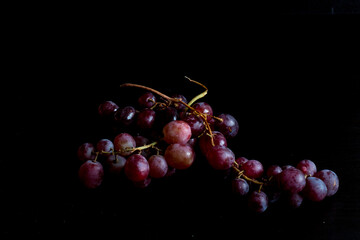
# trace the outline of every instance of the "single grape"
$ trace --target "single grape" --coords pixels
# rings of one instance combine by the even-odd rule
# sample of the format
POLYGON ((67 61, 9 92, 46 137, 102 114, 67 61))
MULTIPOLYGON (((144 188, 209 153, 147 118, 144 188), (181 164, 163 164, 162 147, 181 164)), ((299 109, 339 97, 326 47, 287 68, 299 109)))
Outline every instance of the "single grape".
POLYGON ((212 116, 207 116, 207 118, 208 122, 211 118, 212 120, 213 111, 212 107, 207 103, 203 102, 199 102, 192 105, 192 106, 195 110, 203 114, 210 115, 212 116))
POLYGON ((115 111, 119 108, 117 104, 112 101, 106 101, 99 105, 98 110, 99 115, 103 117, 112 117, 115 111))
POLYGON ((136 147, 136 143, 134 139, 130 134, 126 133, 119 133, 115 138, 113 144, 114 142, 114 147, 116 152, 120 152, 118 153, 122 156, 128 156, 132 153, 132 149, 136 147))
POLYGON ((166 148, 164 156, 169 166, 170 166, 177 169, 185 169, 191 166, 194 161, 195 157, 195 153, 193 149, 190 145, 186 144, 182 144, 176 143, 170 145, 166 148))
POLYGON ((244 157, 238 157, 235 161, 239 166, 240 167, 248 161, 248 159, 244 157))
POLYGON ((318 172, 314 174, 314 176, 321 179, 325 184, 327 188, 327 197, 332 196, 338 191, 339 185, 339 179, 335 172, 332 171, 327 169, 323 169, 325 170, 318 171, 318 172))
POLYGON ((127 106, 125 107, 117 110, 114 114, 114 120, 119 123, 125 126, 127 126, 131 125, 134 121, 135 120, 136 112, 135 108, 131 106, 127 106))
POLYGON ((249 196, 248 199, 248 206, 249 208, 257 213, 261 213, 265 211, 267 209, 268 205, 268 198, 266 194, 262 191, 258 192, 259 191, 252 191, 249 196))
POLYGON ((305 177, 302 171, 299 170, 295 168, 290 168, 283 170, 279 175, 279 182, 281 186, 281 187, 284 191, 288 191, 292 193, 300 192, 305 187, 306 183, 305 177))
POLYGON ((188 123, 185 122, 181 120, 178 120, 170 122, 169 123, 165 125, 163 129, 164 139, 168 144, 178 143, 183 144, 187 143, 190 139, 192 135, 191 129, 188 123))
POLYGON ((150 129, 154 125, 156 113, 154 112, 156 111, 146 108, 144 109, 143 109, 138 113, 136 121, 137 126, 141 129, 150 129))
POLYGON ((237 178, 237 179, 232 180, 232 190, 234 193, 239 195, 242 196, 246 195, 249 191, 249 185, 246 180, 241 178, 237 178))
POLYGON ((292 169, 296 169, 294 166, 290 165, 285 165, 281 167, 283 169, 281 170, 292 169))
POLYGON ((96 188, 100 186, 103 180, 104 173, 102 164, 101 163, 97 161, 95 162, 91 160, 87 160, 87 161, 83 163, 80 167, 78 174, 79 178, 84 185, 86 187, 92 189, 96 188))
POLYGON ((268 167, 266 173, 267 177, 275 176, 276 175, 282 172, 282 168, 280 166, 276 165, 272 165, 268 167))
POLYGON ((192 138, 195 138, 199 136, 205 131, 205 127, 204 122, 202 118, 193 114, 188 114, 190 113, 184 114, 186 113, 182 114, 182 120, 188 123, 191 129, 192 134, 192 138))
POLYGON ((126 158, 122 156, 116 155, 111 155, 107 157, 105 163, 108 170, 111 174, 118 174, 122 171, 124 167, 126 162, 126 158))
POLYGON ((256 160, 250 160, 248 161, 242 165, 241 170, 244 170, 244 174, 248 177, 253 178, 260 178, 263 174, 264 170, 263 166, 260 161, 256 160))
MULTIPOLYGON (((187 108, 186 107, 184 104, 175 102, 173 104, 175 108, 179 111, 183 111, 187 108)), ((187 99, 185 98, 186 97, 180 94, 174 94, 176 95, 172 95, 172 97, 180 100, 185 103, 188 103, 187 99)))
POLYGON ((108 139, 102 139, 100 140, 99 140, 96 146, 96 150, 102 154, 102 155, 107 156, 111 155, 112 151, 114 150, 114 146, 113 142, 108 139), (105 152, 107 153, 102 153, 105 152))
POLYGON ((95 148, 93 144, 91 143, 83 143, 83 144, 79 146, 77 153, 78 158, 82 161, 90 160, 94 160, 96 155, 95 154, 95 148))
MULTIPOLYGON (((214 147, 212 144, 210 135, 204 134, 199 139, 199 144, 200 150, 204 156, 206 156, 210 149, 214 147)), ((215 146, 218 146, 227 147, 227 141, 225 137, 222 133, 217 131, 213 131, 213 139, 215 146)))
POLYGON ((171 107, 166 107, 165 109, 159 110, 156 113, 156 122, 157 126, 163 127, 163 126, 172 121, 178 120, 179 115, 176 109, 177 108, 171 107))
POLYGON ((145 93, 138 98, 138 102, 140 106, 141 107, 146 108, 150 108, 155 105, 156 101, 156 98, 153 93, 149 92, 148 92, 146 93, 145 93))
POLYGON ((209 152, 206 157, 210 165, 215 169, 220 170, 224 170, 228 169, 232 166, 235 161, 235 156, 233 152, 228 148, 223 146, 216 146, 210 149, 209 148, 209 152))
POLYGON ((152 155, 148 160, 150 168, 150 174, 149 172, 150 177, 157 178, 161 178, 165 176, 168 171, 168 165, 163 155, 152 155))
POLYGON ((299 193, 288 193, 287 198, 287 203, 290 207, 295 208, 299 208, 301 205, 303 201, 303 196, 299 193))
POLYGON ((238 134, 239 126, 238 122, 237 121, 232 115, 228 114, 222 114, 217 117, 221 119, 224 121, 216 121, 215 125, 218 130, 227 138, 233 138, 238 134))
POLYGON ((309 176, 313 176, 317 171, 317 168, 314 162, 310 160, 306 160, 306 159, 301 161, 297 164, 296 168, 302 171, 305 175, 309 176))
MULTIPOLYGON (((138 135, 140 136, 135 136, 134 139, 136 143, 136 147, 139 147, 144 146, 150 144, 150 140, 147 138, 143 136, 138 135)), ((150 155, 151 151, 151 149, 149 148, 142 150, 140 154, 144 156, 146 158, 150 155)))
POLYGON ((320 178, 314 177, 307 177, 306 180, 306 185, 304 189, 303 188, 303 193, 306 198, 312 201, 317 201, 315 202, 321 201, 326 197, 327 193, 327 188, 325 184, 320 178))
POLYGON ((133 154, 127 158, 124 169, 125 174, 128 178, 129 179, 134 182, 139 182, 144 180, 148 177, 150 169, 149 164, 145 157, 139 154, 133 154))

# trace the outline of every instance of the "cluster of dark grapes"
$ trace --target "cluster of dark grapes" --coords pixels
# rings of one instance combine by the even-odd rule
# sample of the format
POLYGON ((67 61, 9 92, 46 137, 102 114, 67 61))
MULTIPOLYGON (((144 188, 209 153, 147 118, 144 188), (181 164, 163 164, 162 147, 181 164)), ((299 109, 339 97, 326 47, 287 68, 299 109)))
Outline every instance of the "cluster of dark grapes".
POLYGON ((132 106, 119 107, 114 101, 106 101, 99 105, 98 112, 101 117, 117 124, 130 131, 118 132, 114 139, 101 139, 95 145, 91 143, 84 143, 78 149, 77 154, 82 163, 78 172, 81 182, 88 188, 96 188, 102 184, 105 169, 106 174, 123 175, 133 183, 135 187, 145 188, 151 183, 151 179, 169 177, 179 170, 187 169, 192 165, 197 154, 201 154, 206 158, 209 165, 216 170, 230 172, 233 193, 240 196, 247 196, 249 208, 260 213, 265 211, 270 203, 275 202, 281 198, 285 199, 289 205, 295 208, 299 207, 305 198, 311 201, 319 201, 336 193, 339 186, 339 178, 333 171, 326 169, 318 171, 314 162, 310 160, 302 160, 295 166, 288 165, 284 166, 272 165, 265 170, 262 163, 257 160, 249 160, 243 156, 236 157, 234 153, 228 146, 227 141, 235 137, 239 129, 239 124, 233 116, 225 113, 214 116, 212 107, 208 103, 197 101, 207 93, 206 87, 198 83, 205 88, 205 92, 193 98, 189 103, 183 95, 178 94, 170 97, 153 89, 144 86, 133 84, 124 84, 123 87, 138 87, 146 90, 138 99, 137 109, 132 106))

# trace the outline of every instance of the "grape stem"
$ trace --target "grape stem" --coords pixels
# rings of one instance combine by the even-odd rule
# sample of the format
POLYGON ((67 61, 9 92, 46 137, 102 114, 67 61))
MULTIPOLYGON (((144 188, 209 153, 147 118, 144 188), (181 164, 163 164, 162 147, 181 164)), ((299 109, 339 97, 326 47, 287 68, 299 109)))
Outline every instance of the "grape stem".
POLYGON ((259 188, 259 192, 261 191, 262 187, 265 183, 257 180, 255 179, 250 178, 244 174, 244 170, 240 170, 239 168, 239 164, 235 162, 234 163, 232 167, 238 174, 237 178, 241 178, 241 177, 248 181, 252 182, 256 184, 260 185, 259 188))
POLYGON ((147 90, 148 91, 152 92, 162 97, 167 100, 171 103, 172 102, 180 103, 184 105, 189 109, 196 115, 200 116, 204 120, 206 128, 208 130, 210 137, 211 135, 211 140, 212 146, 216 146, 215 145, 213 138, 213 134, 210 126, 207 120, 208 115, 209 116, 214 118, 217 120, 221 121, 223 120, 219 118, 215 118, 214 116, 206 114, 201 113, 194 109, 191 105, 192 104, 199 99, 203 97, 207 94, 208 89, 202 84, 187 77, 184 78, 186 78, 190 81, 195 83, 205 88, 206 90, 192 99, 189 104, 186 103, 180 99, 170 97, 152 88, 138 84, 128 83, 121 84, 120 87, 135 87, 147 90))

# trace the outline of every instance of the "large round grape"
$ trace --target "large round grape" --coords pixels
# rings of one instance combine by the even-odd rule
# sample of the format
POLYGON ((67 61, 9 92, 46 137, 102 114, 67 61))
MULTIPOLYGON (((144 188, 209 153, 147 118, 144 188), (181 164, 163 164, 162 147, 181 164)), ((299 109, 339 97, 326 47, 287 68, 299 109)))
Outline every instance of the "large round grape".
POLYGON ((136 142, 132 136, 130 134, 126 133, 119 133, 115 138, 113 144, 114 142, 114 145, 115 151, 120 152, 118 153, 122 156, 127 156, 131 154, 132 152, 131 150, 136 147, 136 142))
POLYGON ((325 184, 327 188, 327 196, 332 196, 338 191, 339 185, 339 179, 335 172, 332 171, 327 169, 323 169, 325 170, 318 171, 314 176, 320 178, 325 184))
POLYGON ((258 192, 259 191, 255 191, 251 192, 248 198, 248 207, 252 210, 258 213, 262 213, 263 212, 267 209, 268 205, 268 199, 267 195, 263 192, 262 191, 258 192))
POLYGON ((305 175, 309 176, 313 176, 317 171, 317 168, 314 162, 310 160, 306 159, 299 162, 296 167, 297 168, 302 171, 305 175))
POLYGON ((192 135, 191 128, 187 122, 180 120, 175 120, 177 121, 172 121, 165 125, 163 129, 164 140, 169 144, 180 143, 178 144, 183 144, 187 143, 190 139, 192 135))
POLYGON ((241 170, 244 170, 244 174, 248 177, 253 178, 260 178, 262 175, 264 171, 263 165, 257 160, 248 160, 247 162, 242 165, 241 170))
POLYGON ((288 191, 292 193, 300 192, 305 187, 306 183, 305 177, 303 173, 303 172, 298 169, 294 168, 288 168, 284 170, 279 174, 279 182, 281 187, 284 191, 288 191))
POLYGON ((135 182, 143 181, 144 180, 148 177, 150 169, 149 164, 145 157, 139 154, 134 154, 127 158, 124 168, 124 171, 127 177, 131 180, 135 182))
POLYGON ((307 177, 306 181, 306 185, 304 189, 303 188, 303 193, 306 198, 312 201, 317 201, 315 202, 321 201, 326 197, 327 193, 327 188, 325 184, 320 178, 314 177, 307 177))
POLYGON ((150 168, 150 174, 149 172, 150 177, 157 178, 161 178, 165 176, 168 171, 168 165, 163 155, 152 155, 148 160, 148 161, 150 168))
POLYGON ((216 146, 212 148, 211 148, 209 152, 206 157, 210 165, 215 169, 220 170, 224 170, 228 169, 232 166, 235 161, 235 155, 229 148, 221 146, 216 146))
POLYGON ((101 184, 103 180, 104 172, 103 167, 101 163, 97 161, 95 162, 91 160, 88 160, 85 162, 80 166, 78 174, 79 178, 84 185, 84 186, 88 188, 93 189, 101 185, 101 184))
POLYGON ((166 161, 167 161, 168 165, 176 169, 185 169, 191 166, 194 161, 195 157, 195 153, 193 149, 190 145, 186 144, 182 144, 176 143, 168 146, 165 152, 164 156, 166 161))

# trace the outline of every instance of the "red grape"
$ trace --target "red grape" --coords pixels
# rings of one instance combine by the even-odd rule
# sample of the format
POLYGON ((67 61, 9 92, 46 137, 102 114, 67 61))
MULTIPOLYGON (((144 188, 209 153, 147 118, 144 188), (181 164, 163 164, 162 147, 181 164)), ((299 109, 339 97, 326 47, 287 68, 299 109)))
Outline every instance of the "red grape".
POLYGON ((294 208, 296 208, 300 207, 303 201, 303 196, 299 193, 289 193, 289 195, 287 197, 287 201, 288 205, 294 208))
POLYGON ((317 169, 317 168, 314 162, 310 160, 302 160, 297 164, 296 168, 302 171, 305 175, 309 176, 313 176, 316 173, 317 169))
POLYGON ((124 125, 125 126, 129 126, 134 120, 136 115, 136 111, 134 107, 130 106, 126 106, 125 108, 119 109, 115 112, 114 117, 115 121, 124 125))
POLYGON ((178 143, 183 144, 187 143, 190 139, 192 134, 191 132, 191 128, 188 123, 185 122, 181 120, 177 120, 175 121, 170 122, 163 127, 164 140, 169 144, 178 143))
POLYGON ((248 161, 248 159, 244 157, 240 157, 235 160, 235 161, 239 166, 240 167, 248 161))
MULTIPOLYGON (((211 137, 206 134, 203 134, 199 139, 199 146, 201 151, 204 156, 208 153, 210 149, 214 147, 212 144, 211 139, 211 137)), ((223 134, 222 133, 217 131, 213 131, 213 139, 215 146, 218 146, 227 147, 227 141, 223 134)))
POLYGON ((212 116, 207 116, 207 118, 208 122, 211 118, 212 120, 213 111, 212 107, 207 103, 203 102, 199 102, 195 103, 192 107, 197 111, 203 114, 210 115, 212 116))
POLYGON ((106 101, 99 105, 98 110, 99 115, 103 117, 108 117, 113 116, 114 112, 119 108, 117 104, 116 104, 112 101, 106 101))
POLYGON ((209 150, 209 152, 206 157, 209 163, 214 169, 223 170, 229 169, 233 164, 235 161, 235 156, 234 154, 229 148, 221 146, 215 146, 209 150))
POLYGON ((147 162, 146 158, 139 154, 133 154, 127 158, 127 160, 125 164, 124 171, 127 177, 131 180, 135 182, 143 181, 144 180, 148 177, 149 173, 150 170, 148 160, 147 162))
POLYGON ((268 205, 268 198, 266 194, 262 191, 258 192, 259 191, 254 191, 252 192, 251 192, 248 198, 248 207, 252 210, 258 213, 262 213, 263 212, 267 209, 268 205))
POLYGON ((166 149, 164 156, 169 166, 170 166, 177 169, 185 169, 191 166, 195 158, 195 153, 192 147, 191 146, 187 144, 182 144, 176 143, 168 146, 166 149))
POLYGON ((307 177, 306 181, 306 185, 304 189, 303 188, 303 193, 306 198, 312 201, 316 201, 317 202, 322 200, 326 197, 327 193, 327 188, 325 184, 320 178, 314 177, 307 177))
POLYGON ((168 170, 168 166, 164 156, 160 155, 152 155, 148 160, 148 161, 150 168, 150 174, 149 172, 150 177, 157 178, 161 178, 165 176, 168 170))
POLYGON ((244 174, 249 177, 252 178, 260 178, 262 175, 264 171, 263 165, 257 160, 250 160, 248 161, 242 165, 241 170, 244 170, 244 174))
POLYGON ((103 139, 99 140, 96 146, 96 150, 101 153, 105 156, 109 156, 114 149, 114 144, 108 139, 103 139), (102 153, 102 151, 106 152, 107 153, 102 153))
POLYGON ((108 170, 111 174, 118 174, 122 171, 124 167, 126 162, 126 158, 118 155, 112 155, 108 156, 105 162, 106 166, 108 170))
POLYGON ((83 163, 80 167, 79 172, 78 171, 79 178, 84 185, 86 187, 91 189, 96 188, 102 184, 104 174, 103 167, 101 163, 97 161, 95 162, 91 160, 87 160, 87 161, 83 163))
POLYGON ((115 151, 119 152, 119 154, 123 156, 127 156, 131 154, 133 152, 130 150, 136 147, 136 143, 134 139, 130 134, 126 133, 120 133, 115 137, 114 142, 115 151))
POLYGON ((216 128, 227 138, 233 138, 238 134, 239 126, 238 122, 237 121, 232 115, 228 114, 222 114, 217 117, 221 119, 224 121, 216 121, 216 128))
MULTIPOLYGON (((184 104, 175 102, 173 104, 176 109, 180 111, 184 111, 186 107, 184 104)), ((176 94, 172 96, 173 98, 178 99, 185 103, 188 103, 187 99, 185 98, 186 97, 180 94, 176 94)))
POLYGON ((268 168, 266 172, 267 177, 275 176, 276 175, 282 172, 282 168, 278 165, 272 165, 269 167, 268 168))
POLYGON ((93 144, 91 143, 83 143, 78 149, 77 154, 78 158, 82 161, 90 160, 94 160, 95 158, 95 148, 93 144))
POLYGON ((249 186, 248 182, 245 179, 239 178, 232 180, 232 191, 237 194, 242 196, 246 195, 249 191, 249 186))
POLYGON ((145 93, 138 98, 138 102, 141 107, 145 108, 149 108, 155 105, 156 101, 156 98, 153 93, 149 92, 145 93))
POLYGON ((137 116, 136 122, 137 126, 141 129, 151 129, 154 124, 155 120, 156 112, 152 110, 147 108, 140 111, 137 116))
POLYGON ((205 130, 205 126, 202 118, 193 114, 182 114, 185 115, 181 119, 189 124, 189 125, 191 129, 193 139, 194 138, 200 136, 205 130))
POLYGON ((292 193, 300 192, 305 187, 306 183, 305 177, 303 173, 299 170, 295 168, 289 168, 282 171, 279 176, 279 180, 281 187, 284 191, 288 191, 292 193))
POLYGON ((327 196, 332 196, 338 191, 339 185, 339 179, 335 172, 332 171, 327 169, 325 169, 316 173, 314 176, 320 178, 325 184, 327 188, 327 196))

